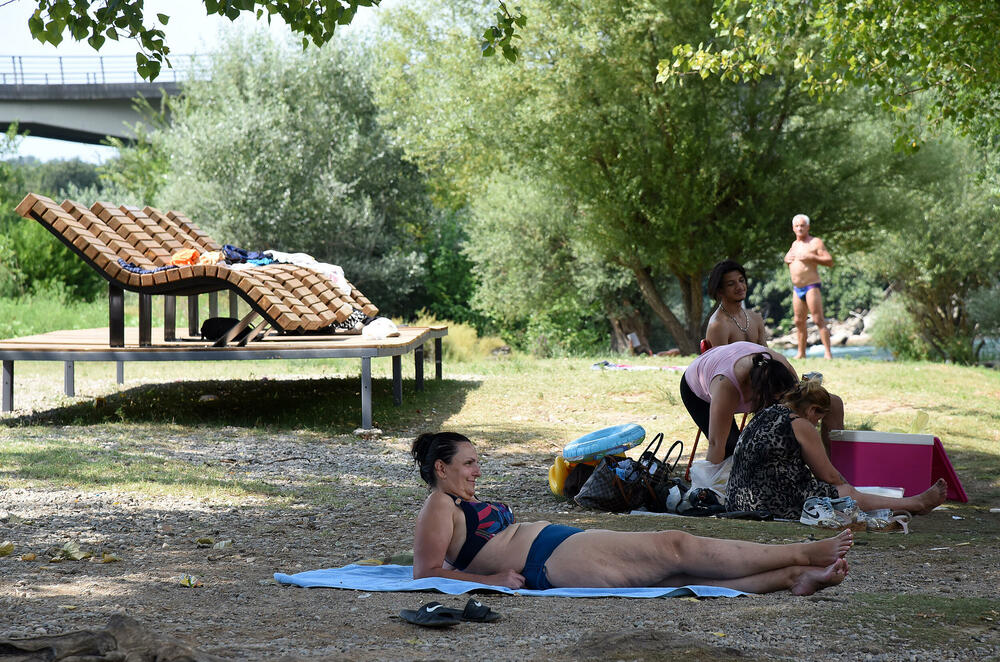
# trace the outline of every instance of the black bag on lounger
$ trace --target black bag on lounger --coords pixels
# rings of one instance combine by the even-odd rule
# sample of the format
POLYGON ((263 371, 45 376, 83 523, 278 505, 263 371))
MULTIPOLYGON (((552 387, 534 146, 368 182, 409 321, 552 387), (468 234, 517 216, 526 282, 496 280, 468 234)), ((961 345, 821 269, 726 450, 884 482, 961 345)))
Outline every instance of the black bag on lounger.
MULTIPOLYGON (((238 324, 240 320, 229 317, 213 317, 205 320, 201 325, 200 334, 203 339, 214 342, 220 339, 234 327, 238 324)), ((246 337, 254 328, 249 324, 245 329, 240 332, 233 340, 238 341, 246 337)))

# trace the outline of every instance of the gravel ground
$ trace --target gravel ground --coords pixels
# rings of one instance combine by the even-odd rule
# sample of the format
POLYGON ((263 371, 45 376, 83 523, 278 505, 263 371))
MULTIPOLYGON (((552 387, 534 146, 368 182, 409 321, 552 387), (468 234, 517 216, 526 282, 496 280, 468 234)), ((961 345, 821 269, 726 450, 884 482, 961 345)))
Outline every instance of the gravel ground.
MULTIPOLYGON (((226 503, 206 498, 145 495, 125 490, 94 492, 35 485, 0 488, 0 539, 15 543, 15 553, 0 559, 0 637, 25 637, 103 627, 114 613, 127 614, 160 634, 175 637, 203 651, 238 660, 308 659, 353 660, 578 660, 710 660, 1000 660, 1000 553, 995 542, 1000 515, 969 507, 936 512, 915 522, 916 534, 862 534, 850 557, 851 573, 842 585, 803 599, 785 593, 734 599, 579 599, 484 595, 479 598, 503 616, 497 624, 464 624, 442 631, 418 628, 398 619, 398 612, 435 599, 460 608, 468 596, 305 589, 275 585, 271 574, 342 565, 359 559, 387 557, 412 547, 412 520, 424 496, 407 454, 410 437, 363 440, 352 437, 321 439, 311 433, 268 434, 248 429, 131 428, 127 439, 105 427, 69 427, 0 429, 0 434, 22 438, 83 440, 109 448, 138 448, 164 458, 226 470, 228 475, 268 483, 278 494, 241 497, 226 503), (88 560, 47 561, 69 540, 95 555, 88 560), (301 504, 294 499, 322 485, 326 496, 301 504), (229 547, 198 546, 201 540, 233 541, 229 547), (180 576, 197 576, 201 587, 183 587, 180 576), (121 560, 102 564, 105 552, 121 560)), ((803 540, 818 532, 796 525, 595 514, 555 500, 548 492, 545 477, 550 456, 541 449, 483 446, 482 495, 510 502, 521 520, 535 519, 627 530, 666 528, 770 542, 803 540)))

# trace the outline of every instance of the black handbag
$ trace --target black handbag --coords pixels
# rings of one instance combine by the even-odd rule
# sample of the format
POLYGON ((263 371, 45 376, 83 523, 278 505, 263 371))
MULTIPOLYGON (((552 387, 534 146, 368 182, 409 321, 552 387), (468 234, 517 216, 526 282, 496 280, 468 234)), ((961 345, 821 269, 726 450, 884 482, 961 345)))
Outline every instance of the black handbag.
POLYGON ((652 489, 648 472, 639 462, 626 458, 618 458, 606 455, 599 463, 574 499, 577 504, 585 508, 615 512, 627 512, 635 509, 646 503, 648 499, 655 499, 655 493, 652 489))
POLYGON ((663 433, 658 433, 648 445, 641 455, 638 461, 646 470, 649 476, 649 485, 653 495, 645 504, 648 509, 654 512, 666 512, 666 501, 668 492, 675 483, 670 479, 672 474, 683 455, 683 442, 679 440, 674 442, 667 451, 662 460, 656 457, 664 439, 663 433), (671 457, 676 449, 678 452, 671 462, 671 457))

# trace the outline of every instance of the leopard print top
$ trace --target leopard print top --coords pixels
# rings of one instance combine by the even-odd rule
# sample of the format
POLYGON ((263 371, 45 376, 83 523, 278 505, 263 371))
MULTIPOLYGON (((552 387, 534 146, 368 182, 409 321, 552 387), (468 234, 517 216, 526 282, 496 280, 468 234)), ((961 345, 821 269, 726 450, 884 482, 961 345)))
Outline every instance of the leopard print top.
POLYGON ((840 495, 834 486, 816 479, 804 459, 792 428, 792 420, 796 417, 791 410, 783 405, 774 405, 757 413, 740 435, 734 454, 727 490, 726 508, 731 511, 752 510, 768 510, 776 518, 799 519, 804 501, 811 496, 825 496, 836 498, 840 495))

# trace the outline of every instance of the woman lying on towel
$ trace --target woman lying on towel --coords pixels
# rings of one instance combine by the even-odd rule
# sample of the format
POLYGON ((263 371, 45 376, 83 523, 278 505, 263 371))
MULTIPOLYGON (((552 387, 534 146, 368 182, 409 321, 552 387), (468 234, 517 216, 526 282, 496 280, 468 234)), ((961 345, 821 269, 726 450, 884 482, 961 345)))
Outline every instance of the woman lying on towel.
POLYGON ((850 495, 864 512, 879 509, 905 510, 915 514, 926 514, 946 499, 947 483, 941 479, 920 495, 903 498, 894 498, 862 493, 849 484, 831 463, 816 427, 831 407, 831 396, 817 381, 806 379, 798 383, 783 395, 780 403, 759 411, 741 433, 735 451, 726 493, 727 510, 766 510, 776 517, 799 519, 806 499, 812 496, 836 498, 850 495))
POLYGON ((587 530, 542 521, 516 523, 510 509, 502 503, 477 500, 476 481, 481 474, 476 449, 465 435, 444 432, 423 434, 415 440, 410 451, 431 491, 418 515, 414 537, 414 578, 442 577, 513 588, 546 589, 556 587, 620 587, 714 585, 758 594, 787 589, 797 595, 807 595, 841 582, 849 570, 845 556, 854 542, 850 530, 822 541, 776 545, 697 537, 680 531, 638 532, 587 530))

